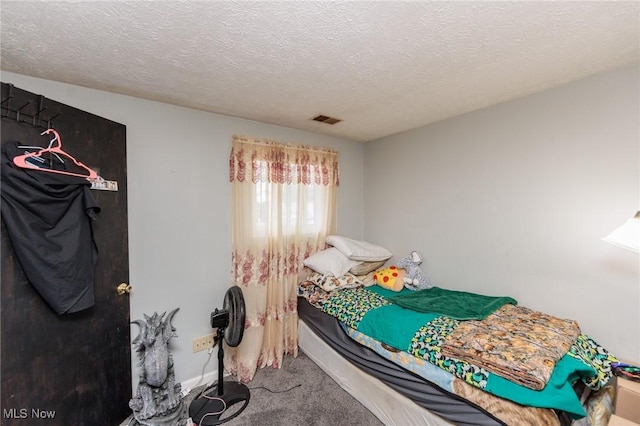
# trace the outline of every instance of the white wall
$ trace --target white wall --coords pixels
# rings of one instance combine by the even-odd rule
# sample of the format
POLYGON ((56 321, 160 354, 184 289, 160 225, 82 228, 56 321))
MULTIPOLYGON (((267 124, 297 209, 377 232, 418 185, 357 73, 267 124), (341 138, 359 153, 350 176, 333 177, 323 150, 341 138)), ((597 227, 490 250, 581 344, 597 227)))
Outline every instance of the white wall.
MULTIPOLYGON (((580 321, 582 329, 618 356, 640 360, 640 280, 638 255, 603 243, 600 238, 640 209, 639 87, 637 66, 598 75, 552 90, 365 144, 239 119, 3 72, 2 81, 127 125, 130 270, 132 320, 144 314, 182 308, 173 321, 180 337, 171 341, 178 381, 199 377, 207 353, 191 354, 191 338, 209 333, 208 313, 221 304, 230 269, 230 227, 228 157, 232 133, 331 147, 340 151, 339 233, 384 244, 400 257, 415 248, 425 255, 424 269, 435 285, 490 294, 510 294, 524 305, 580 321)), ((206 371, 215 371, 215 356, 206 371)))
POLYGON ((371 240, 386 246, 400 258, 415 248, 424 254, 424 269, 435 286, 495 295, 512 295, 523 305, 559 316, 578 320, 583 330, 616 355, 640 361, 640 279, 638 255, 603 242, 600 238, 640 210, 639 76, 637 65, 601 74, 551 90, 368 143, 365 147, 365 235, 371 240))
MULTIPOLYGON (((338 232, 356 238, 362 238, 363 194, 363 145, 358 142, 194 110, 10 73, 2 72, 2 81, 123 124, 127 126, 127 151, 130 277, 133 291, 130 297, 131 319, 143 318, 143 313, 150 314, 180 308, 173 321, 179 336, 171 341, 177 381, 200 377, 202 367, 207 358, 206 352, 192 353, 191 339, 210 333, 209 314, 214 308, 222 306, 224 293, 230 284, 231 250, 231 218, 228 162, 233 134, 270 138, 286 142, 330 147, 338 151, 341 166, 338 210, 338 232)), ((217 359, 214 353, 206 371, 217 372, 217 359)), ((134 353, 133 366, 134 392, 137 385, 137 360, 134 353)), ((132 338, 138 333, 137 327, 132 327, 132 338)))

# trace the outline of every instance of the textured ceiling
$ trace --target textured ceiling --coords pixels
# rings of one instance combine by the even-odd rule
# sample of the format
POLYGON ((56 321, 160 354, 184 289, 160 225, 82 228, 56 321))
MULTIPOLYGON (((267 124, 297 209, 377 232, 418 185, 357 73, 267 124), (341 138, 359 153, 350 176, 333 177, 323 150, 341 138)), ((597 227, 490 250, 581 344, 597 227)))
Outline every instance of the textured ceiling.
POLYGON ((371 140, 543 90, 591 74, 639 60, 640 12, 638 1, 515 1, 374 2, 174 1, 72 1, 1 1, 1 66, 2 70, 275 124, 362 141, 371 140), (345 120, 333 126, 308 120, 317 113, 329 115, 345 120))

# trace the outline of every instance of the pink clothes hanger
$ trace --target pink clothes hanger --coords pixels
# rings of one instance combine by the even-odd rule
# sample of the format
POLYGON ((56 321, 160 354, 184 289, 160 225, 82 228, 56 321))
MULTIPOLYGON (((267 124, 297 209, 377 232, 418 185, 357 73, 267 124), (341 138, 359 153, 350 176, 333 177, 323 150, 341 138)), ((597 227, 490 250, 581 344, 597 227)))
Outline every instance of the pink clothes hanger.
POLYGON ((23 168, 40 171, 67 175, 81 177, 91 180, 97 179, 98 175, 95 171, 86 166, 67 153, 62 150, 61 145, 61 139, 57 131, 50 128, 40 134, 43 135, 53 133, 55 138, 50 141, 49 147, 40 150, 36 152, 21 155, 14 157, 13 161, 16 166, 23 168), (46 153, 51 153, 61 155, 73 161, 74 164, 82 169, 87 171, 87 174, 76 173, 62 170, 58 170, 45 168, 41 168, 27 161, 28 158, 39 157, 46 153), (57 145, 53 144, 57 141, 57 145))

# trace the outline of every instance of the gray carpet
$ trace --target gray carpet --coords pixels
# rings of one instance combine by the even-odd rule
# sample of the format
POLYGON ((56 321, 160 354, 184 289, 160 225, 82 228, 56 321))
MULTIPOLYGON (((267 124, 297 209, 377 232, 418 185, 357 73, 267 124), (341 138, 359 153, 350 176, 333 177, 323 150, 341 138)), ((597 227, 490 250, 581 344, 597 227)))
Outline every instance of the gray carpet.
MULTIPOLYGON (((346 392, 301 351, 296 359, 286 355, 281 369, 266 368, 257 370, 253 381, 248 384, 250 391, 250 401, 246 409, 235 418, 222 424, 231 426, 278 425, 295 426, 299 425, 328 426, 344 425, 375 426, 383 424, 361 404, 346 392)), ((192 397, 197 394, 199 389, 194 389, 184 402, 190 403, 192 397)), ((127 426, 129 418, 120 425, 127 426)))

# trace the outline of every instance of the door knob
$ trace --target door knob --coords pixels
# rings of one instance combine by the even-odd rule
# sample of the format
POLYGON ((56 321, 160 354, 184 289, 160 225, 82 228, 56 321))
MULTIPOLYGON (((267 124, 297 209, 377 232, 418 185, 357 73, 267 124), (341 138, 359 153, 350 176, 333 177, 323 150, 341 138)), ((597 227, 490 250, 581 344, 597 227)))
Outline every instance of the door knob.
POLYGON ((129 294, 131 293, 132 287, 130 284, 124 283, 120 283, 122 284, 118 285, 117 290, 118 295, 129 294))

